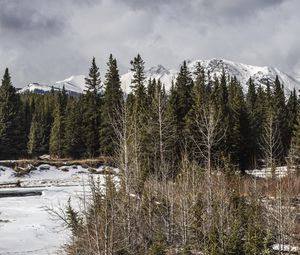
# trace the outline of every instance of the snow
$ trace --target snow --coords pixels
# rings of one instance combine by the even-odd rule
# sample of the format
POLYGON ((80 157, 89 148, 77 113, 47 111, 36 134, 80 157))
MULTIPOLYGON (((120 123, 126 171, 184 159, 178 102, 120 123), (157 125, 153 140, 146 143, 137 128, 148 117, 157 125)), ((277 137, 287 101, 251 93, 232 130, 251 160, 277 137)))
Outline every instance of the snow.
POLYGON ((58 81, 52 84, 48 84, 32 83, 29 84, 17 92, 20 93, 31 92, 40 93, 49 92, 52 90, 52 86, 55 90, 62 90, 64 86, 66 90, 67 91, 73 93, 83 93, 85 88, 85 76, 83 75, 79 75, 75 76, 72 76, 64 80, 60 81, 58 81))
MULTIPOLYGON (((261 168, 263 169, 246 170, 246 173, 255 177, 262 178, 271 178, 272 176, 272 172, 271 168, 261 168)), ((275 177, 280 178, 284 177, 288 175, 288 170, 287 166, 282 166, 280 167, 276 167, 275 170, 275 177)))
POLYGON ((274 244, 272 248, 273 248, 273 250, 277 251, 286 252, 290 252, 297 253, 299 250, 297 246, 286 245, 280 244, 274 244))
MULTIPOLYGON (((300 81, 299 81, 275 68, 264 66, 263 67, 244 64, 222 59, 211 59, 209 60, 199 60, 187 61, 187 65, 191 73, 195 71, 197 63, 199 62, 206 72, 209 71, 212 79, 216 75, 219 79, 222 74, 223 68, 227 75, 234 76, 240 81, 243 88, 246 93, 247 89, 247 82, 251 76, 255 85, 260 87, 260 85, 265 86, 267 81, 269 81, 271 85, 278 74, 279 79, 284 85, 286 94, 288 94, 294 89, 292 88, 300 89, 300 81)), ((147 69, 145 72, 147 79, 160 79, 163 84, 164 84, 167 91, 170 90, 172 83, 176 78, 178 74, 178 70, 167 69, 160 65, 147 69)), ((133 73, 129 71, 121 77, 122 89, 128 93, 130 92, 130 85, 133 73)))
MULTIPOLYGON (((48 165, 41 165, 27 175, 20 177, 16 177, 14 171, 10 168, 0 166, 0 184, 5 184, 20 181, 22 188, 0 188, 0 255, 11 254, 34 254, 38 255, 51 254, 55 254, 68 239, 69 232, 63 227, 62 222, 49 214, 47 208, 52 208, 57 211, 61 208, 65 208, 67 201, 71 197, 73 206, 78 207, 78 198, 83 195, 83 184, 87 185, 89 177, 93 175, 95 179, 97 177, 102 184, 104 180, 104 176, 100 174, 104 167, 93 169, 94 174, 91 174, 89 169, 83 167, 78 165, 70 166, 64 166, 59 168, 48 165), (8 197, 1 197, 1 193, 6 192, 20 193, 25 191, 42 191, 42 196, 8 197)), ((117 169, 111 169, 117 173, 117 169)))
MULTIPOLYGON (((284 84, 286 94, 288 95, 295 87, 297 91, 300 89, 300 80, 292 77, 276 68, 264 66, 254 66, 222 59, 211 59, 209 60, 198 60, 188 61, 187 63, 189 70, 193 73, 198 62, 204 67, 206 71, 210 71, 211 79, 215 76, 220 77, 224 68, 224 70, 227 75, 234 76, 240 81, 245 93, 247 90, 247 82, 251 76, 255 85, 258 86, 260 85, 265 86, 268 80, 272 85, 277 75, 280 81, 284 84)), ((72 76, 64 80, 48 85, 36 83, 32 83, 19 90, 19 93, 25 93, 26 91, 39 93, 51 91, 52 86, 57 89, 62 89, 65 85, 66 90, 72 93, 83 93, 85 86, 85 75, 79 75, 77 76, 72 76)), ((175 70, 171 69, 168 69, 161 65, 156 65, 144 71, 148 81, 150 79, 160 79, 165 86, 166 90, 170 90, 172 83, 176 78, 178 74, 179 68, 175 70)), ((121 85, 124 92, 129 93, 131 90, 130 86, 133 75, 132 71, 129 71, 121 76, 121 85)))

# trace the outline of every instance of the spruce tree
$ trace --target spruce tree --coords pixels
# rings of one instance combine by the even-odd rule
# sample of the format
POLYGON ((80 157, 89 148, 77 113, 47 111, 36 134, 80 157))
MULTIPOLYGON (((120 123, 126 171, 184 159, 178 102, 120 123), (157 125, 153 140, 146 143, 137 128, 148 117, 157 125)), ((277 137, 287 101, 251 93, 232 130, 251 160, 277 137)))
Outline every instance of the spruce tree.
POLYGON ((43 123, 39 122, 37 114, 34 114, 31 122, 30 131, 29 133, 27 146, 29 155, 33 156, 37 156, 42 152, 41 148, 41 144, 43 144, 43 133, 41 129, 42 129, 42 124, 43 123))
POLYGON ((295 126, 297 122, 296 122, 298 110, 298 101, 296 93, 296 92, 295 88, 291 93, 288 100, 286 108, 287 110, 287 111, 288 131, 286 144, 289 146, 290 146, 292 136, 293 136, 295 126))
POLYGON ((185 123, 185 119, 192 106, 192 96, 193 82, 191 74, 187 66, 186 61, 184 61, 181 67, 178 75, 176 79, 175 85, 177 100, 177 113, 176 111, 177 118, 178 130, 180 131, 179 134, 181 136, 183 135, 181 131, 184 129, 185 123))
POLYGON ((2 85, 0 87, 0 158, 4 159, 11 158, 15 158, 21 156, 25 151, 25 133, 23 132, 21 115, 22 117, 21 107, 21 103, 20 98, 16 91, 11 82, 11 77, 8 68, 6 68, 2 81, 2 85))
POLYGON ((298 111, 295 123, 293 130, 293 134, 291 140, 290 148, 289 153, 289 162, 290 167, 296 167, 296 168, 299 172, 300 166, 300 112, 298 111))
POLYGON ((96 64, 94 57, 92 63, 89 74, 89 78, 85 78, 86 86, 86 93, 84 96, 83 101, 84 105, 83 110, 83 124, 84 142, 86 150, 86 157, 94 157, 99 154, 99 132, 101 116, 100 115, 100 104, 101 106, 100 98, 101 82, 99 69, 96 64))
MULTIPOLYGON (((256 137, 259 137, 259 123, 257 114, 258 100, 258 93, 257 93, 255 85, 251 77, 250 77, 247 83, 248 87, 248 90, 246 95, 246 99, 247 115, 249 122, 249 131, 247 136, 246 137, 246 142, 248 149, 248 153, 249 167, 255 167, 257 162, 258 151, 259 145, 259 139, 256 137)), ((262 89, 260 91, 263 93, 262 89)), ((262 95, 264 94, 259 94, 262 95)))
POLYGON ((285 98, 283 86, 280 82, 278 77, 277 75, 274 84, 274 94, 272 104, 273 102, 274 120, 275 121, 278 128, 279 136, 279 140, 281 148, 280 149, 279 159, 282 163, 284 159, 284 158, 287 154, 288 148, 288 144, 286 143, 288 139, 288 134, 287 111, 285 102, 285 98))
POLYGON ((89 72, 89 74, 87 78, 85 78, 86 89, 84 90, 87 92, 91 92, 95 94, 97 94, 100 92, 101 86, 101 82, 99 68, 96 64, 96 62, 95 57, 93 57, 91 66, 89 72))
POLYGON ((73 98, 69 98, 68 103, 66 108, 65 127, 64 143, 63 150, 64 155, 68 157, 75 158, 80 158, 84 150, 83 139, 82 133, 83 135, 82 118, 81 101, 77 102, 77 99, 73 98))
POLYGON ((115 152, 117 139, 116 134, 114 128, 115 128, 116 122, 119 117, 120 112, 123 99, 123 93, 121 89, 121 85, 119 72, 117 64, 117 60, 111 54, 107 64, 108 68, 107 72, 105 76, 105 91, 102 99, 101 114, 100 139, 100 146, 102 155, 113 156, 115 152))
POLYGON ((60 158, 63 156, 64 136, 65 128, 65 124, 64 115, 62 109, 62 104, 60 96, 57 100, 55 107, 54 114, 54 121, 52 125, 50 138, 49 145, 49 149, 50 153, 52 156, 56 156, 60 158))
POLYGON ((247 156, 247 141, 246 137, 249 131, 248 125, 249 125, 247 116, 246 107, 244 99, 244 95, 240 84, 235 77, 231 79, 229 86, 229 103, 230 113, 228 131, 228 143, 229 151, 231 158, 232 162, 237 165, 239 169, 244 170, 247 166, 248 161, 247 156))

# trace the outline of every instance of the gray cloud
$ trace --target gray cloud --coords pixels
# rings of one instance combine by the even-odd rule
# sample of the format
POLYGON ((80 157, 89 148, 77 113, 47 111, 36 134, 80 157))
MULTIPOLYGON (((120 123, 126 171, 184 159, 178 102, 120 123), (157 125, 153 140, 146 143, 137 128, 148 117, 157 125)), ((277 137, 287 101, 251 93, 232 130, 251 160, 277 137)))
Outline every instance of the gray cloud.
POLYGON ((113 53, 118 59, 122 72, 126 71, 129 67, 130 59, 138 53, 141 53, 148 67, 159 63, 175 69, 184 59, 207 58, 219 57, 256 65, 268 65, 275 66, 293 75, 300 76, 300 40, 299 35, 300 19, 298 13, 300 2, 296 0, 232 0, 228 1, 220 0, 192 0, 188 1, 174 0, 155 0, 151 1, 141 0, 52 0, 0 0, 0 72, 7 66, 11 69, 14 83, 18 86, 23 86, 27 83, 35 81, 48 82, 62 79, 73 74, 87 73, 91 57, 95 56, 103 74, 106 68, 105 64, 109 53, 113 53))

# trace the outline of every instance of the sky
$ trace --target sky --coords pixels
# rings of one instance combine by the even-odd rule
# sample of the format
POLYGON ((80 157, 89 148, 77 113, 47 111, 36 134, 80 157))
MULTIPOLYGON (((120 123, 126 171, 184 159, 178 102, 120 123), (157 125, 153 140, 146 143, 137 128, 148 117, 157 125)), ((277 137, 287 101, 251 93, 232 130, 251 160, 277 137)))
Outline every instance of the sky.
POLYGON ((72 75, 87 74, 93 55, 100 68, 102 77, 106 70, 106 63, 110 52, 117 58, 121 74, 130 69, 130 60, 140 52, 148 67, 161 64, 168 68, 177 68, 183 60, 222 58, 247 64, 276 67, 296 77, 300 77, 300 0, 156 0, 11 0, 0 0, 0 73, 4 72, 5 67, 9 68, 12 76, 13 84, 17 87, 22 87, 32 82, 50 83, 67 78, 72 75))

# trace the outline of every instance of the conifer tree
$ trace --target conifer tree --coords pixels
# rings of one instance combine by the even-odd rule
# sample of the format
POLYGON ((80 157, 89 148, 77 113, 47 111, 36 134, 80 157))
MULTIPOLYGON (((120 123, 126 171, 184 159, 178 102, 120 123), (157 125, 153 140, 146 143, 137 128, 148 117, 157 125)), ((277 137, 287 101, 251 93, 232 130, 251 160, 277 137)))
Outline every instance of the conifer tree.
POLYGON ((192 96, 193 82, 190 71, 189 71, 187 66, 186 61, 184 61, 181 67, 175 83, 176 94, 177 98, 177 107, 176 111, 177 119, 177 128, 179 132, 179 137, 182 139, 183 134, 182 131, 184 129, 185 123, 185 119, 192 106, 192 96))
POLYGON ((141 57, 139 53, 131 62, 132 67, 131 70, 133 73, 133 77, 131 81, 131 87, 133 92, 134 100, 134 104, 133 102, 134 109, 132 109, 136 115, 137 121, 138 121, 140 125, 145 123, 146 115, 147 101, 147 97, 145 83, 146 79, 144 71, 144 67, 145 63, 141 57))
POLYGON ((73 98, 69 98, 66 110, 67 113, 65 119, 65 130, 64 139, 63 154, 68 157, 76 158, 80 158, 85 148, 84 147, 82 133, 83 135, 82 118, 81 101, 77 102, 77 100, 73 98))
POLYGON ((19 156, 25 152, 25 135, 23 131, 21 118, 22 114, 21 109, 21 102, 19 96, 16 91, 11 82, 11 77, 8 68, 6 68, 2 81, 2 85, 0 87, 0 158, 15 158, 19 156))
POLYGON ((59 96, 56 103, 54 113, 54 121, 52 125, 50 138, 49 145, 49 151, 52 156, 62 157, 63 155, 64 140, 65 124, 64 116, 62 110, 62 106, 61 97, 59 96))
POLYGON ((254 82, 253 81, 251 77, 250 77, 247 83, 248 87, 248 90, 246 96, 246 102, 247 112, 249 123, 249 131, 248 135, 246 139, 248 146, 248 154, 250 167, 254 167, 256 165, 258 152, 257 154, 257 152, 259 145, 259 139, 256 139, 257 135, 258 133, 259 135, 259 128, 257 112, 257 105, 258 97, 254 82))
POLYGON ((95 95, 99 93, 101 88, 101 82, 99 68, 96 64, 95 57, 93 57, 91 66, 89 72, 89 74, 87 78, 85 78, 86 88, 86 92, 88 91, 94 93, 95 95))
POLYGON ((224 133, 223 137, 222 142, 218 148, 218 153, 224 157, 224 160, 229 160, 230 155, 228 149, 229 151, 228 143, 229 145, 229 128, 228 130, 229 124, 229 115, 230 113, 229 108, 228 87, 226 74, 224 70, 223 70, 220 78, 220 82, 216 77, 214 91, 214 98, 213 98, 215 106, 218 112, 220 119, 220 123, 223 123, 222 124, 219 128, 221 129, 220 133, 224 133))
POLYGON ((297 122, 296 122, 298 110, 298 101, 295 88, 294 88, 289 97, 286 108, 287 108, 287 112, 288 130, 286 145, 290 146, 292 136, 293 136, 295 126, 297 122))
POLYGON ((41 146, 43 143, 43 135, 42 124, 43 123, 39 122, 37 114, 34 114, 31 123, 30 130, 28 138, 28 142, 27 146, 29 155, 33 156, 37 156, 41 153, 43 153, 42 146, 41 146))
POLYGON ((85 79, 86 85, 86 93, 84 96, 83 101, 84 105, 83 110, 83 122, 84 127, 83 131, 84 135, 84 143, 86 150, 86 157, 92 157, 96 156, 99 152, 99 131, 101 118, 100 113, 100 104, 101 106, 100 98, 101 82, 99 69, 96 64, 94 57, 92 63, 89 74, 89 77, 85 79))
POLYGON ((207 107, 210 102, 210 87, 209 89, 210 84, 206 85, 205 80, 205 74, 204 69, 199 62, 196 65, 194 73, 194 84, 191 95, 192 97, 192 103, 191 108, 187 115, 186 120, 186 130, 192 141, 189 145, 195 153, 194 157, 197 157, 198 151, 197 144, 194 142, 199 143, 199 138, 200 134, 197 126, 197 121, 199 121, 199 117, 203 114, 204 107, 207 107))
POLYGON ((231 79, 229 86, 229 100, 230 114, 228 130, 228 142, 229 150, 233 163, 239 166, 240 169, 244 171, 247 166, 247 141, 246 137, 247 137, 249 131, 248 126, 249 125, 246 111, 246 107, 243 93, 242 88, 240 84, 235 77, 231 79))
POLYGON ((123 99, 123 93, 121 89, 121 85, 117 61, 111 54, 107 64, 108 68, 107 72, 105 76, 105 91, 102 99, 101 114, 100 140, 101 154, 105 155, 110 156, 114 155, 116 148, 116 137, 114 128, 118 117, 120 112, 123 99))
POLYGON ((298 111, 294 128, 293 135, 291 139, 291 143, 289 153, 289 162, 290 167, 296 167, 297 171, 298 170, 300 169, 300 114, 298 111))
POLYGON ((132 118, 132 125, 134 132, 135 156, 136 167, 136 171, 139 176, 141 183, 142 183, 149 172, 149 149, 147 145, 148 133, 148 115, 147 96, 145 84, 146 78, 145 79, 144 66, 145 64, 139 53, 134 59, 130 62, 132 67, 131 70, 133 73, 133 77, 131 81, 132 95, 132 101, 128 100, 129 106, 129 110, 131 114, 132 118))

